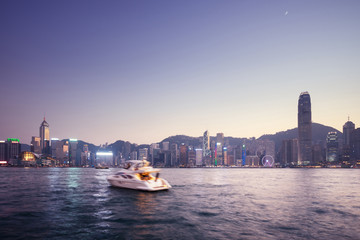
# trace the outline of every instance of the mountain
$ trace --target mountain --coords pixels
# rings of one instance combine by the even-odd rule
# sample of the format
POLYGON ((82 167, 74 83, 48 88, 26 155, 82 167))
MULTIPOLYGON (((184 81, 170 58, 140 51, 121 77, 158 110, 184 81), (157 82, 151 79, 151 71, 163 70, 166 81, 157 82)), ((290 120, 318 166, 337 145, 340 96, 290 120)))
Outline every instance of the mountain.
MULTIPOLYGON (((175 143, 179 146, 179 145, 184 144, 188 146, 192 146, 196 148, 201 148, 202 146, 202 142, 203 138, 202 136, 196 137, 192 137, 184 135, 175 135, 177 136, 172 136, 165 139, 160 142, 169 142, 170 144, 175 143)), ((231 145, 231 146, 235 146, 243 144, 245 138, 240 138, 228 137, 224 136, 224 142, 226 146, 231 145)), ((216 137, 214 136, 210 136, 210 142, 212 141, 216 141, 216 137)))
POLYGON ((99 148, 100 147, 93 144, 85 142, 81 140, 78 140, 78 146, 77 144, 78 149, 84 150, 83 149, 83 147, 85 144, 88 145, 89 152, 90 151, 94 153, 97 152, 97 151, 99 148))
MULTIPOLYGON (((334 128, 317 123, 312 123, 312 134, 313 142, 316 143, 323 144, 325 143, 328 132, 338 132, 338 136, 341 140, 343 137, 343 133, 338 130, 334 128)), ((294 128, 285 131, 279 132, 275 134, 269 135, 271 134, 261 136, 258 140, 271 140, 275 142, 275 147, 277 152, 280 148, 283 141, 281 140, 298 138, 298 128, 294 128)))
POLYGON ((149 145, 143 144, 141 145, 133 144, 127 141, 117 140, 119 141, 117 141, 113 143, 108 146, 108 149, 112 150, 113 153, 116 154, 119 152, 121 152, 124 154, 128 154, 133 151, 136 151, 142 148, 149 148, 149 145))
MULTIPOLYGON (((258 138, 258 140, 271 140, 275 142, 276 152, 281 148, 282 140, 298 138, 298 128, 294 128, 284 131, 278 132, 275 134, 265 134, 258 138)), ((325 143, 328 132, 338 132, 339 139, 343 139, 343 133, 338 130, 334 128, 317 123, 312 123, 312 130, 313 142, 319 144, 323 144, 325 143)), ((202 148, 202 136, 197 137, 193 137, 184 135, 177 135, 175 136, 171 136, 161 141, 160 143, 167 142, 171 144, 176 143, 179 147, 183 142, 183 144, 197 148, 197 147, 202 148)), ((150 148, 150 145, 146 144, 140 145, 120 140, 108 145, 106 148, 108 150, 112 150, 115 154, 119 152, 125 153, 129 153, 133 151, 136 151, 141 148, 150 148)), ((242 144, 246 138, 224 137, 225 145, 237 146, 242 144)), ((78 147, 82 148, 84 144, 88 144, 90 152, 96 152, 100 147, 93 144, 84 142, 80 140, 78 142, 78 147)), ((216 141, 216 137, 211 136, 209 141, 216 141)))
POLYGON ((183 143, 186 145, 190 146, 194 146, 195 147, 202 143, 202 139, 199 137, 192 137, 184 135, 175 135, 177 136, 172 136, 165 139, 160 142, 168 142, 171 144, 175 143, 179 145, 178 146, 182 144, 183 143))

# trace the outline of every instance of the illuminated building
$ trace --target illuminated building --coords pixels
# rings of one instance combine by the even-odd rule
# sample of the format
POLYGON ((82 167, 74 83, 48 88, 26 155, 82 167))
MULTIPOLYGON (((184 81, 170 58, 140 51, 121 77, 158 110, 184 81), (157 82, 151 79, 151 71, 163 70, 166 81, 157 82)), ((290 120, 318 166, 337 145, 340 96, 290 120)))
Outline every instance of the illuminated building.
POLYGON ((63 164, 68 165, 69 163, 69 142, 67 141, 57 141, 52 144, 52 157, 58 160, 58 164, 63 165, 63 164))
POLYGON ((162 145, 162 150, 165 151, 169 151, 170 147, 169 143, 170 144, 169 142, 163 142, 162 145))
POLYGON ((246 147, 244 143, 242 146, 242 165, 245 166, 246 164, 246 147))
POLYGON ((176 143, 172 143, 174 144, 171 144, 171 150, 170 148, 171 154, 170 161, 170 165, 173 167, 178 165, 178 159, 179 155, 178 146, 176 143))
POLYGON ((158 155, 160 151, 160 148, 158 143, 152 143, 150 146, 151 163, 153 166, 157 157, 158 159, 158 155))
POLYGON ((152 153, 153 149, 160 149, 160 147, 158 143, 152 143, 150 146, 150 154, 153 154, 153 151, 152 153))
POLYGON ((25 166, 35 166, 36 164, 36 159, 37 159, 34 153, 25 151, 26 152, 22 152, 20 155, 21 164, 25 166))
POLYGON ((35 153, 39 154, 43 153, 41 151, 40 143, 41 141, 40 137, 33 136, 32 138, 31 145, 31 151, 35 153))
POLYGON ((222 151, 224 144, 224 134, 222 133, 217 133, 216 138, 216 157, 217 165, 223 165, 223 155, 222 151))
POLYGON ((130 159, 133 160, 137 160, 137 151, 134 151, 130 153, 130 159))
POLYGON ((355 124, 349 120, 349 117, 348 120, 344 125, 343 128, 343 132, 344 142, 342 154, 342 162, 344 166, 350 166, 351 162, 351 157, 353 150, 351 143, 351 136, 355 129, 355 124))
POLYGON ((233 155, 234 159, 233 162, 234 160, 234 165, 238 166, 240 162, 240 166, 241 165, 242 153, 242 147, 241 145, 237 145, 233 150, 233 155))
POLYGON ((188 147, 186 145, 182 144, 180 147, 180 161, 179 165, 182 167, 186 167, 188 163, 187 161, 188 159, 188 147))
POLYGON ((171 163, 172 165, 171 160, 171 152, 169 149, 168 151, 164 151, 161 153, 162 155, 163 162, 163 166, 167 167, 171 167, 172 166, 171 163))
POLYGON ((330 163, 333 163, 338 161, 338 153, 339 145, 337 132, 330 132, 327 134, 326 143, 327 148, 326 151, 326 161, 330 163))
POLYGON ((90 157, 91 159, 91 154, 90 152, 87 144, 84 144, 83 147, 83 151, 81 153, 81 166, 90 166, 91 162, 90 157))
POLYGON ((354 164, 355 163, 360 164, 360 128, 358 128, 353 131, 352 130, 351 137, 351 141, 350 139, 351 145, 351 158, 354 164))
POLYGON ((222 151, 223 149, 223 163, 225 166, 229 166, 230 165, 228 161, 227 148, 228 147, 223 147, 222 151))
POLYGON ((188 153, 188 160, 187 165, 188 167, 192 167, 196 165, 196 153, 194 149, 190 147, 189 146, 188 153))
POLYGON ((148 148, 144 148, 137 150, 139 151, 139 155, 138 159, 141 160, 147 160, 148 156, 148 148))
POLYGON ((124 144, 123 157, 124 155, 125 160, 129 160, 130 156, 131 148, 131 143, 128 141, 127 140, 124 144))
POLYGON ((155 148, 153 149, 152 160, 152 165, 155 166, 156 164, 161 165, 163 162, 163 155, 162 157, 160 148, 155 148))
POLYGON ((196 155, 195 160, 196 158, 196 166, 202 166, 203 164, 203 149, 195 149, 196 155))
POLYGON ((258 167, 260 162, 260 158, 259 157, 255 155, 256 156, 246 156, 246 163, 245 165, 252 167, 258 167))
POLYGON ((220 148, 221 144, 222 143, 217 143, 215 144, 214 159, 214 163, 215 161, 214 165, 217 166, 220 162, 218 158, 218 149, 220 148))
POLYGON ((227 157, 227 161, 229 166, 236 165, 235 159, 235 155, 231 154, 228 154, 227 157))
POLYGON ((77 147, 78 143, 77 139, 69 139, 69 164, 72 166, 78 166, 76 159, 77 159, 77 147))
POLYGON ((6 143, 5 141, 1 140, 0 143, 0 165, 4 165, 7 164, 6 143))
POLYGON ((48 153, 49 151, 48 146, 49 148, 49 142, 50 138, 49 131, 49 125, 46 121, 44 116, 44 119, 42 123, 41 122, 40 131, 40 145, 41 153, 48 153))
POLYGON ((281 155, 281 164, 284 165, 296 165, 298 162, 298 148, 299 150, 298 143, 298 139, 287 139, 289 140, 284 140, 283 139, 280 153, 281 155))
POLYGON ((59 139, 57 138, 51 138, 51 143, 50 141, 51 145, 51 156, 54 158, 56 155, 55 156, 56 152, 56 148, 59 141, 59 139))
POLYGON ((311 123, 312 125, 311 114, 311 101, 310 96, 308 92, 301 92, 298 102, 298 122, 299 148, 299 152, 298 165, 307 165, 312 164, 312 147, 311 149, 312 141, 312 128, 311 123))
POLYGON ((352 131, 356 130, 355 129, 355 124, 348 119, 348 121, 344 124, 343 129, 344 143, 344 147, 345 145, 350 146, 350 140, 352 131))
POLYGON ((323 150, 322 146, 319 144, 314 144, 312 147, 312 159, 314 164, 316 165, 323 162, 323 153, 322 155, 323 151, 321 150, 323 150))
POLYGON ((96 163, 97 165, 108 166, 113 166, 113 153, 110 151, 98 151, 96 154, 96 163))
POLYGON ((6 142, 6 155, 8 164, 13 165, 18 165, 18 159, 21 151, 21 147, 19 139, 13 138, 8 138, 6 142))
POLYGON ((203 157, 210 156, 211 152, 210 151, 210 139, 209 132, 206 130, 203 135, 202 147, 202 151, 203 157))

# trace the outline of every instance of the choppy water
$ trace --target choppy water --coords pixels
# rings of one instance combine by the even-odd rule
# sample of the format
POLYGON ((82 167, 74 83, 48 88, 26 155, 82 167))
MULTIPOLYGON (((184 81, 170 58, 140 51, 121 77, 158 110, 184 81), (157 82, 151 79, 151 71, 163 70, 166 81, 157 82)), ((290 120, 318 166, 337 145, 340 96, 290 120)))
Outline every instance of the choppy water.
POLYGON ((162 176, 174 186, 170 191, 150 193, 110 187, 106 180, 106 176, 117 169, 106 170, 71 168, 48 168, 34 169, 12 168, 0 168, 0 239, 7 239, 360 239, 360 170, 352 169, 162 169, 162 176))

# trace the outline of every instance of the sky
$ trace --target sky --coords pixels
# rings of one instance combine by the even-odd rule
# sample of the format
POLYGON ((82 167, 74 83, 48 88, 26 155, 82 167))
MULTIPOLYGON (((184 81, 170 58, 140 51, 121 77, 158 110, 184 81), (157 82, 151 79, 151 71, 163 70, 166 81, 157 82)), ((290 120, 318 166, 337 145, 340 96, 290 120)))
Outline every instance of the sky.
POLYGON ((221 131, 225 136, 240 137, 258 137, 297 127, 297 105, 300 92, 309 91, 312 103, 312 121, 341 130, 348 117, 358 128, 360 124, 360 13, 360 1, 354 0, 283 1, 271 0, 202 1, 128 0, 119 1, 67 0, 37 1, 1 0, 0 8, 0 140, 12 137, 29 144, 32 136, 39 136, 39 127, 45 116, 50 126, 50 137, 80 139, 97 145, 122 140, 140 144, 148 144, 161 141, 166 137, 176 135, 200 136, 208 129, 212 137, 221 131))

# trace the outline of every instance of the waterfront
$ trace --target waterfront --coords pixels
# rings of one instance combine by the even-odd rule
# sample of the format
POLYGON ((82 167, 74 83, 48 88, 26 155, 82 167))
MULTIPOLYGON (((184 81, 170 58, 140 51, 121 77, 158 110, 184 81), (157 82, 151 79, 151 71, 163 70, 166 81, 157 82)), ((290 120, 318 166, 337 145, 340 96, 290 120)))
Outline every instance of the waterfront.
POLYGON ((0 168, 0 235, 1 239, 360 239, 359 225, 360 221, 360 171, 356 169, 264 169, 162 169, 162 176, 174 186, 170 191, 150 193, 110 187, 104 177, 118 169, 58 168, 0 168))

